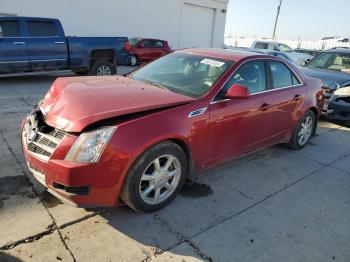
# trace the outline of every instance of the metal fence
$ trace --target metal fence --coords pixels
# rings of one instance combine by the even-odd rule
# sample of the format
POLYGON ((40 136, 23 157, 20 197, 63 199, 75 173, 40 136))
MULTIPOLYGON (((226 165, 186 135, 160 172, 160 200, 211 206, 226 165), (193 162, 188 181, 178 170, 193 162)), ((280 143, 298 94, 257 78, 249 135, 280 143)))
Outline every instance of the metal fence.
MULTIPOLYGON (((276 42, 280 42, 286 44, 295 49, 300 48, 309 49, 320 50, 324 50, 329 49, 335 47, 346 47, 350 48, 350 43, 346 43, 335 40, 320 40, 316 41, 296 40, 276 40, 276 42)), ((265 40, 267 39, 244 38, 236 37, 225 37, 225 45, 228 47, 251 47, 252 43, 257 40, 267 41, 265 40)))

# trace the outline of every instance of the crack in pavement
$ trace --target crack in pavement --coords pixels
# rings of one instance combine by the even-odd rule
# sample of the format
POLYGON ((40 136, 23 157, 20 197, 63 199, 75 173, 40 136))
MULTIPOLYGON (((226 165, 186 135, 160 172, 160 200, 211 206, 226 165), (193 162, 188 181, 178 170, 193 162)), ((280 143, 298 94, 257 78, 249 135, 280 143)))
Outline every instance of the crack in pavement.
MULTIPOLYGON (((183 234, 178 231, 174 228, 164 219, 160 216, 160 215, 156 214, 152 217, 159 223, 167 230, 171 233, 175 234, 179 239, 179 242, 177 243, 173 246, 165 250, 161 250, 163 251, 157 255, 159 255, 174 248, 174 247, 178 246, 183 243, 186 243, 193 248, 198 255, 203 259, 207 261, 212 262, 212 258, 207 255, 200 249, 198 245, 194 243, 191 239, 187 237, 183 234)), ((144 260, 147 261, 151 261, 149 260, 144 260)))
POLYGON ((10 88, 19 96, 19 100, 23 101, 27 106, 33 107, 33 105, 32 105, 28 102, 27 101, 22 95, 22 94, 18 92, 19 91, 15 89, 13 85, 12 87, 10 84, 10 88))
POLYGON ((17 246, 21 244, 28 243, 36 241, 40 239, 44 236, 49 235, 53 233, 57 230, 59 235, 60 235, 60 239, 62 237, 60 231, 58 231, 67 227, 83 221, 98 215, 101 213, 92 213, 94 214, 89 214, 85 216, 80 218, 66 223, 61 225, 62 226, 57 226, 57 224, 53 223, 50 224, 47 228, 47 229, 39 233, 19 240, 14 242, 8 243, 7 244, 0 247, 0 251, 2 251, 12 249, 17 246))
MULTIPOLYGON (((0 135, 2 138, 6 146, 20 168, 20 169, 26 180, 29 187, 35 194, 39 199, 44 208, 50 217, 52 221, 52 223, 50 226, 50 230, 44 231, 44 235, 51 233, 56 229, 58 233, 62 243, 70 254, 74 262, 76 259, 64 240, 58 226, 57 227, 57 222, 40 197, 39 194, 34 187, 28 176, 28 175, 22 166, 20 161, 16 155, 8 142, 3 134, 1 130, 0 131, 0 135)), ((12 245, 13 247, 25 242, 26 241, 19 240, 18 242, 17 240, 17 245, 12 245)), ((27 241, 36 241, 35 237, 27 239, 27 241)), ((40 238, 42 237, 42 234, 39 234, 40 238)), ((1 248, 0 248, 1 251, 3 249, 1 248)))

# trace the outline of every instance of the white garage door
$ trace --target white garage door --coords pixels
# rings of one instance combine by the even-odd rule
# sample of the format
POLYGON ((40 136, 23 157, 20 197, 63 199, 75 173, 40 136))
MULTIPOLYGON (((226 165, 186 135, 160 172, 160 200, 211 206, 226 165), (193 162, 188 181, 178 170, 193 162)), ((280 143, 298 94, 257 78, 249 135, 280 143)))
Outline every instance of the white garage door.
POLYGON ((184 6, 182 23, 180 43, 180 48, 197 47, 212 47, 212 43, 214 22, 215 10, 211 8, 188 4, 185 3, 184 6))

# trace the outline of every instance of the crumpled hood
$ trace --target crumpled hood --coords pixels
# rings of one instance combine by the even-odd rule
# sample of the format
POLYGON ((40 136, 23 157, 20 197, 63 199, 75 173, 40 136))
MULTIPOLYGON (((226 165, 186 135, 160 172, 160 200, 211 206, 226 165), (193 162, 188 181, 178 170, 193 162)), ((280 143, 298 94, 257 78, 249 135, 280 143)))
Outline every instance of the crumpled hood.
POLYGON ((307 54, 300 53, 298 52, 293 51, 291 52, 286 52, 286 53, 290 58, 296 62, 300 62, 305 61, 308 59, 312 59, 313 57, 307 54))
POLYGON ((76 77, 58 78, 53 84, 46 95, 41 105, 42 110, 46 121, 49 125, 68 132, 80 132, 87 126, 101 120, 144 111, 181 104, 195 100, 195 99, 155 86, 125 77, 117 76, 103 77, 99 76, 97 77, 76 77))
POLYGON ((302 71, 309 77, 319 79, 323 81, 330 81, 338 83, 341 87, 350 84, 350 74, 343 72, 334 71, 330 70, 320 69, 308 67, 301 67, 302 71))

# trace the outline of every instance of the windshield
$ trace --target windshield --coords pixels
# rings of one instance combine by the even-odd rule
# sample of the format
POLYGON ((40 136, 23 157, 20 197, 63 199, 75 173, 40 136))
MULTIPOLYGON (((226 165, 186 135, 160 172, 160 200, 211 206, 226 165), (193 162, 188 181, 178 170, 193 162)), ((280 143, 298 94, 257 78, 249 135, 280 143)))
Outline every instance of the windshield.
POLYGON ((212 86, 219 78, 234 62, 220 59, 190 54, 180 53, 175 52, 146 65, 128 76, 132 78, 141 81, 156 85, 159 85, 173 92, 184 94, 184 95, 196 98, 200 97, 209 91, 212 86))
POLYGON ((308 67, 323 69, 338 71, 340 71, 350 73, 350 53, 325 52, 323 52, 313 59, 308 65, 308 67))
POLYGON ((294 50, 292 49, 287 45, 283 44, 277 44, 280 49, 280 51, 285 52, 291 52, 294 50))

